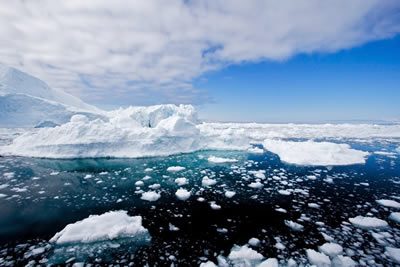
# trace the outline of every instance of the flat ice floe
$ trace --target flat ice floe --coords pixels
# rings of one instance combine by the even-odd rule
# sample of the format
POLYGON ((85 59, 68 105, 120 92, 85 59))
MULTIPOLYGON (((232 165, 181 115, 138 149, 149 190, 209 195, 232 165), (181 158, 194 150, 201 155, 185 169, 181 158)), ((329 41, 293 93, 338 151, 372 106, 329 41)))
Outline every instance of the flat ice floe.
POLYGON ((393 212, 389 215, 389 219, 398 223, 400 223, 400 212, 393 212))
POLYGON ((370 229, 380 229, 388 227, 388 223, 385 221, 378 218, 373 217, 369 217, 357 216, 358 217, 350 218, 349 220, 353 225, 360 228, 369 230, 370 229))
POLYGON ((369 153, 367 152, 351 149, 349 145, 345 144, 339 144, 327 142, 316 142, 312 141, 300 142, 277 140, 268 139, 263 142, 264 148, 269 151, 278 155, 283 162, 299 165, 320 166, 348 165, 357 164, 364 164, 365 160, 369 153))
POLYGON ((396 201, 392 200, 382 199, 378 200, 375 201, 380 205, 383 206, 390 208, 400 209, 400 203, 396 201))
POLYGON ((385 250, 388 255, 392 260, 398 264, 400 264, 400 248, 386 247, 385 250))
POLYGON ((92 215, 85 219, 68 225, 49 240, 57 244, 72 243, 78 243, 76 242, 86 243, 123 238, 134 237, 138 235, 147 233, 148 231, 142 225, 142 220, 141 216, 129 216, 126 211, 113 211, 98 215, 92 215))
POLYGON ((233 163, 239 161, 235 159, 234 159, 218 157, 214 156, 210 156, 208 159, 209 162, 216 163, 233 163))

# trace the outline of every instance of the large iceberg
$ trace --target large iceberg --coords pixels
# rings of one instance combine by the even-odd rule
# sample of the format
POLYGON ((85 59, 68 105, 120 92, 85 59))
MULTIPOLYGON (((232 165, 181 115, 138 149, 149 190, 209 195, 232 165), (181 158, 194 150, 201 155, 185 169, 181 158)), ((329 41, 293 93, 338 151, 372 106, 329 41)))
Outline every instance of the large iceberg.
POLYGON ((246 137, 238 136, 217 136, 211 133, 203 133, 198 126, 197 116, 192 106, 188 105, 159 105, 148 107, 133 107, 105 113, 106 118, 90 120, 86 115, 73 115, 69 122, 57 127, 40 129, 36 132, 24 134, 16 138, 10 146, 3 148, 1 152, 15 155, 54 158, 112 157, 130 157, 163 156, 180 153, 186 153, 204 149, 247 149, 250 145, 246 137))

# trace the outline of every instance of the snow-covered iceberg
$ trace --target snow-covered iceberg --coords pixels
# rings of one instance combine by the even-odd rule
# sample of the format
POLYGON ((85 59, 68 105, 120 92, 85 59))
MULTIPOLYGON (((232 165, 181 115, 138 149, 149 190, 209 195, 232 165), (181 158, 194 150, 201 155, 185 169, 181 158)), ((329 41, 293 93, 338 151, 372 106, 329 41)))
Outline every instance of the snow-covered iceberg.
POLYGON ((298 142, 266 139, 263 143, 264 148, 269 151, 278 155, 282 161, 293 164, 301 165, 320 166, 348 165, 355 164, 361 164, 365 163, 365 160, 369 153, 367 152, 351 149, 349 145, 345 144, 339 144, 328 142, 314 142, 314 141, 298 142))
POLYGON ((91 118, 100 117, 102 112, 95 107, 87 104, 75 97, 60 90, 50 88, 46 83, 30 75, 13 68, 0 64, 0 127, 33 127, 51 123, 53 125, 62 124, 68 121, 75 114, 83 114, 91 118))

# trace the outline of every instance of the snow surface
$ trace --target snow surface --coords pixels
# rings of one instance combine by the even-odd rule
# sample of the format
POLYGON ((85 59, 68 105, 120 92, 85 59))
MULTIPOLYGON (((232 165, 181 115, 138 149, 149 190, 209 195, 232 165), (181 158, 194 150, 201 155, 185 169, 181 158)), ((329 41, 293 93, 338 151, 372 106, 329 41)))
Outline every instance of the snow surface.
POLYGON ((314 141, 298 142, 266 139, 263 143, 264 148, 269 151, 278 155, 282 161, 293 164, 301 165, 320 166, 348 165, 355 164, 365 164, 365 159, 369 153, 353 149, 352 150, 348 144, 339 144, 327 142, 314 142, 314 141))
POLYGON ((357 216, 358 217, 350 218, 349 220, 353 225, 360 228, 369 230, 370 229, 379 229, 388 227, 388 223, 385 221, 378 218, 373 217, 369 217, 357 216))
POLYGON ((120 210, 122 211, 113 211, 105 213, 101 215, 92 215, 85 219, 68 225, 61 231, 54 235, 49 241, 57 244, 72 243, 80 242, 85 243, 116 239, 117 238, 121 238, 134 237, 141 234, 147 233, 147 229, 142 226, 142 216, 129 216, 126 211, 120 210))

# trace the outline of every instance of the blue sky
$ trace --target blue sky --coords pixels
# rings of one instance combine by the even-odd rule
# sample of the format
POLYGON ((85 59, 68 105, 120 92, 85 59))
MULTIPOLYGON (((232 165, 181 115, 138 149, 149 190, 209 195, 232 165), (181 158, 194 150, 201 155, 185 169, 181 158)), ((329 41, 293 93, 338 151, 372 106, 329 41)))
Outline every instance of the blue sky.
POLYGON ((170 103, 196 105, 203 119, 222 121, 293 122, 321 122, 341 120, 399 120, 399 90, 400 0, 295 0, 228 0, 169 0, 167 6, 164 0, 129 1, 121 0, 105 0, 87 1, 77 0, 63 1, 43 0, 39 1, 6 0, 0 7, 0 63, 11 66, 35 76, 48 83, 50 87, 63 90, 80 98, 86 102, 107 109, 132 105, 149 105, 170 103))
POLYGON ((395 37, 380 41, 371 42, 358 47, 333 53, 317 53, 309 55, 305 54, 280 62, 263 62, 255 64, 244 64, 228 67, 220 71, 207 74, 196 80, 195 86, 207 88, 214 97, 215 104, 207 104, 200 108, 200 113, 203 118, 211 120, 232 121, 283 122, 328 122, 358 120, 400 120, 400 34, 395 37))

